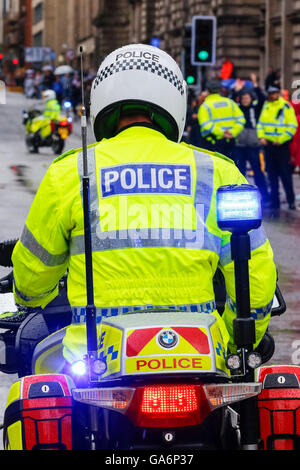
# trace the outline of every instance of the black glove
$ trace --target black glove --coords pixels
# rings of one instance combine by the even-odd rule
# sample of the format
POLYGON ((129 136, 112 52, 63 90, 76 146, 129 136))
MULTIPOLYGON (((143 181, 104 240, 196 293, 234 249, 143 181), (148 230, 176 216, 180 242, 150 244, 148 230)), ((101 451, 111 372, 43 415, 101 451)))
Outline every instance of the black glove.
POLYGON ((11 240, 5 241, 0 243, 0 265, 6 267, 12 267, 12 263, 11 258, 13 250, 18 240, 16 238, 15 240, 11 240))

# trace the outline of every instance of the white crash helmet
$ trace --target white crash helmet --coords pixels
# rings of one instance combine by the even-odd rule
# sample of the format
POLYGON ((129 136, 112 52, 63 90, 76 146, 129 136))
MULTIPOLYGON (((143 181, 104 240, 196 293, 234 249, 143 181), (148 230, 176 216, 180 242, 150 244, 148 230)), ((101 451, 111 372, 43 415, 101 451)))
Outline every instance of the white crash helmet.
POLYGON ((132 44, 120 48, 109 54, 101 64, 92 85, 90 115, 95 137, 98 142, 103 138, 109 138, 115 135, 121 114, 137 114, 137 111, 150 117, 153 124, 157 127, 171 140, 177 142, 181 140, 185 125, 187 104, 187 88, 180 69, 174 59, 164 51, 152 46, 141 44, 132 44))
POLYGON ((56 92, 54 90, 48 89, 42 92, 42 96, 43 100, 47 101, 51 100, 56 99, 56 92))

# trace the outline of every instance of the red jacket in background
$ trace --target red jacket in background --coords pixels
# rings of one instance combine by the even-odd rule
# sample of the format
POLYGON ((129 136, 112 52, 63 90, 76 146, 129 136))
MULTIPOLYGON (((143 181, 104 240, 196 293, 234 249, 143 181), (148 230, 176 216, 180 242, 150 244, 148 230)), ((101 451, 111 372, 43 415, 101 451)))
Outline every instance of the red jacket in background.
POLYGON ((230 61, 228 60, 224 62, 221 69, 221 79, 224 80, 231 78, 232 78, 232 76, 234 68, 233 63, 230 61))
POLYGON ((298 127, 296 132, 291 142, 290 147, 291 163, 295 166, 300 166, 300 102, 296 102, 290 101, 290 103, 293 107, 295 111, 297 120, 298 122, 298 127))

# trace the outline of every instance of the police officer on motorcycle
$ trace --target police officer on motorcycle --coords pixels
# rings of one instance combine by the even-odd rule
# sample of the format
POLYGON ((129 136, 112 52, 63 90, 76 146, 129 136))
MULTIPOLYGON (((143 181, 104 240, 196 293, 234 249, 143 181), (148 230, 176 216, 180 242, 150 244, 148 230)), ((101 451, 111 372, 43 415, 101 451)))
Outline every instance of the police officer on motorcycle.
POLYGON ((48 89, 43 92, 42 100, 45 105, 44 110, 37 109, 31 110, 27 113, 24 114, 24 121, 26 132, 26 142, 30 150, 30 151, 37 152, 39 147, 43 142, 47 142, 50 146, 52 141, 48 142, 52 132, 51 121, 56 121, 60 118, 61 108, 57 100, 55 91, 48 89))
MULTIPOLYGON (((91 187, 90 196, 94 281, 94 294, 98 323, 103 317, 145 308, 170 307, 185 311, 213 313, 217 317, 224 341, 234 350, 232 321, 235 317, 235 293, 234 270, 230 247, 230 233, 219 230, 216 218, 216 189, 222 185, 247 183, 230 158, 180 143, 185 125, 187 95, 186 85, 177 63, 165 52, 152 46, 135 44, 120 48, 108 55, 100 66, 91 91, 91 121, 97 143, 88 147, 88 169, 91 187), (226 280, 227 300, 222 318, 217 314, 212 280, 218 266, 226 280)), ((86 353, 85 312, 86 296, 83 207, 82 202, 82 153, 80 149, 66 152, 51 164, 39 188, 32 205, 21 237, 14 250, 12 257, 14 269, 14 296, 17 304, 30 307, 46 307, 57 295, 59 281, 68 269, 68 298, 73 312, 72 323, 63 330, 62 353, 68 363, 80 358, 86 353)), ((256 321, 256 347, 260 342, 268 326, 276 281, 276 273, 271 246, 262 228, 251 231, 251 257, 249 268, 252 315, 256 321)))

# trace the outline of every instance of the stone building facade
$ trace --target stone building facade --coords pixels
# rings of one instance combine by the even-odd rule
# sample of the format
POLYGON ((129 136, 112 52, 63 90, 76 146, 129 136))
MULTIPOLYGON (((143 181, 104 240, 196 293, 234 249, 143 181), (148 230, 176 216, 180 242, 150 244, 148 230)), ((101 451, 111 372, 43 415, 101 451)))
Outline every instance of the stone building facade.
POLYGON ((228 57, 234 62, 237 75, 242 78, 248 78, 252 72, 256 73, 262 83, 270 66, 281 69, 282 83, 283 88, 291 89, 293 81, 300 78, 300 0, 226 0, 100 0, 97 24, 98 29, 97 48, 99 59, 115 48, 129 42, 149 43, 152 37, 160 38, 162 48, 171 54, 180 64, 182 51, 185 25, 191 23, 194 15, 215 15, 217 19, 217 58, 228 57))

